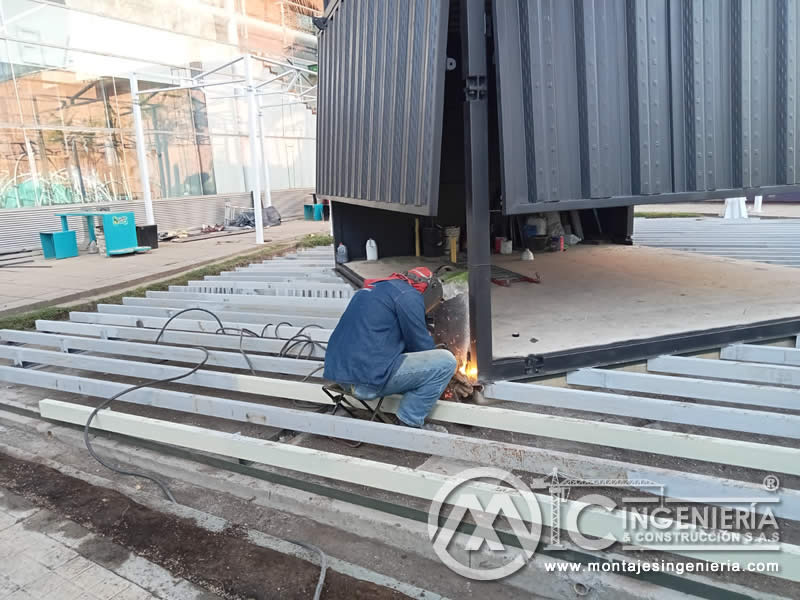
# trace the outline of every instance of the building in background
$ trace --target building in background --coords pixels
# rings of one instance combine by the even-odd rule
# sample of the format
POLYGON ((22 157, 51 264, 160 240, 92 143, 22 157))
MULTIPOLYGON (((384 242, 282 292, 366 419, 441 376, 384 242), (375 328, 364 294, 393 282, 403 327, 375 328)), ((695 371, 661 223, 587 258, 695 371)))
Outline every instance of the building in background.
MULTIPOLYGON (((261 96, 260 133, 264 162, 269 172, 270 189, 312 188, 315 180, 316 80, 316 42, 311 18, 322 10, 322 0, 0 0, 0 228, 6 211, 44 209, 55 206, 139 201, 141 197, 129 78, 135 73, 142 91, 185 85, 190 78, 246 54, 269 58, 273 63, 255 61, 261 96), (277 78, 289 65, 304 68, 303 73, 277 78)), ((213 74, 213 86, 140 95, 150 184, 153 200, 244 193, 253 174, 247 135, 247 104, 240 86, 224 84, 241 80, 240 65, 213 74)))

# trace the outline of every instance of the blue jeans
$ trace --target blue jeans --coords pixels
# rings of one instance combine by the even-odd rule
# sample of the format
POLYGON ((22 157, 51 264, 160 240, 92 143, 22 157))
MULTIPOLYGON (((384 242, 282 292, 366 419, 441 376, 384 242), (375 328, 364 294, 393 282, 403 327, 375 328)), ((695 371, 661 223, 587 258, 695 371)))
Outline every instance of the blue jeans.
POLYGON ((420 427, 451 379, 457 367, 457 361, 451 352, 441 349, 430 350, 403 354, 401 363, 382 389, 370 385, 358 384, 352 386, 353 394, 364 400, 370 400, 383 396, 395 394, 403 394, 396 416, 404 423, 413 427, 420 427))

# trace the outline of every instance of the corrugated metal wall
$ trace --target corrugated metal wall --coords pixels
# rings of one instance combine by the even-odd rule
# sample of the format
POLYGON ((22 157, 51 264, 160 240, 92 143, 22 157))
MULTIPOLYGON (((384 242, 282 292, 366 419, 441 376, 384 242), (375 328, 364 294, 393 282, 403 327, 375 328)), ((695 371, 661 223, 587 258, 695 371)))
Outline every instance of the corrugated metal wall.
POLYGON ((437 209, 448 12, 449 0, 410 0, 396 1, 348 0, 331 6, 326 27, 319 35, 319 67, 317 153, 317 194, 328 199, 420 214, 435 214, 437 209))
POLYGON ((800 57, 800 0, 498 0, 493 2, 498 78, 505 208, 508 213, 533 212, 548 202, 594 198, 735 189, 800 183, 800 165, 796 150, 800 101, 797 82, 800 57))
MULTIPOLYGON (((143 201, 107 203, 100 206, 92 205, 68 205, 23 209, 12 209, 0 210, 0 250, 40 249, 39 232, 60 230, 61 226, 56 213, 75 212, 104 208, 114 211, 134 211, 137 223, 142 224, 146 220, 143 201)), ((184 229, 223 223, 225 215, 225 204, 229 202, 233 206, 252 206, 250 193, 201 196, 188 196, 153 201, 155 217, 160 231, 184 229)), ((302 216, 304 203, 310 202, 310 189, 273 190, 271 194, 273 204, 285 220, 302 216)), ((70 226, 76 230, 79 243, 86 241, 85 220, 71 219, 70 226)))

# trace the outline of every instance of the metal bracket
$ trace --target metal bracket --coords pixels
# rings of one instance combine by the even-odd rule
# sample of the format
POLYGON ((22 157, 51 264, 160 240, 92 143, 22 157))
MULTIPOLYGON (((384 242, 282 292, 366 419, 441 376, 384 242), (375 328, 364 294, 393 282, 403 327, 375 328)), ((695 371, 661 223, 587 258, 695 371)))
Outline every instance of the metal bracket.
POLYGON ((465 98, 466 102, 482 100, 486 99, 487 89, 487 77, 484 75, 468 75, 465 80, 465 98))
POLYGON ((536 373, 543 367, 544 361, 541 355, 529 355, 525 358, 524 362, 525 374, 532 374, 536 373))

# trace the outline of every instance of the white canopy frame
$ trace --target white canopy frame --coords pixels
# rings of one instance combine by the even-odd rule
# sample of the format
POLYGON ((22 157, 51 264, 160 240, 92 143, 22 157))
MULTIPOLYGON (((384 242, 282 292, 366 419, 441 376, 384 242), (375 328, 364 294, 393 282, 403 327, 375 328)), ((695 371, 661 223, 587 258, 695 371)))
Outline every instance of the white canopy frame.
POLYGON ((209 99, 246 98, 248 110, 248 137, 253 177, 249 178, 248 184, 253 200, 256 240, 257 244, 264 244, 263 221, 261 195, 264 191, 264 204, 271 207, 270 181, 266 155, 264 151, 264 135, 261 118, 265 109, 280 105, 263 105, 264 97, 279 94, 289 94, 297 97, 297 102, 308 105, 316 102, 317 86, 311 82, 309 75, 317 76, 315 72, 302 66, 248 54, 245 54, 196 75, 181 79, 182 84, 153 89, 139 90, 139 74, 133 73, 129 76, 133 107, 133 116, 137 155, 147 224, 154 225, 155 221, 146 152, 146 147, 141 108, 143 94, 147 94, 148 98, 158 93, 179 90, 205 89, 231 85, 234 89, 234 95, 213 96, 209 94, 209 99), (262 80, 255 79, 253 65, 255 61, 282 72, 262 80), (212 75, 218 77, 227 69, 243 74, 223 79, 209 79, 212 75), (279 91, 262 91, 268 84, 280 83, 284 87, 279 91))

